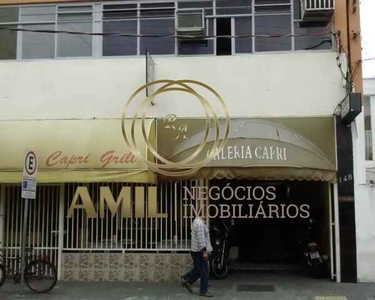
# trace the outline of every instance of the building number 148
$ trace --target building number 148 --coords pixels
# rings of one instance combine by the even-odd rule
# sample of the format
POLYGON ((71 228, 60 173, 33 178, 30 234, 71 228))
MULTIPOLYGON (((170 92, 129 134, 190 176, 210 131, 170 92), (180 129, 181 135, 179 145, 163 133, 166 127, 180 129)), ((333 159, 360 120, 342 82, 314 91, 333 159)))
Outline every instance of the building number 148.
POLYGON ((342 177, 340 175, 339 179, 339 183, 351 181, 353 180, 353 178, 352 174, 347 174, 349 175, 346 175, 342 177))

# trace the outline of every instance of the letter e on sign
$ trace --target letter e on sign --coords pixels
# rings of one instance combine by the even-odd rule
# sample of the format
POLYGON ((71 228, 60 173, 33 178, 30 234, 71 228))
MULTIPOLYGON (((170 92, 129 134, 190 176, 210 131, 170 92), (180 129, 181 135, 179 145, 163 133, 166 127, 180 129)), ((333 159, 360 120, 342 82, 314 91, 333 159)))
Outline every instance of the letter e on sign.
POLYGON ((27 199, 35 199, 36 197, 37 175, 38 163, 38 159, 34 151, 27 151, 25 155, 23 167, 22 190, 22 195, 21 193, 22 198, 27 199))

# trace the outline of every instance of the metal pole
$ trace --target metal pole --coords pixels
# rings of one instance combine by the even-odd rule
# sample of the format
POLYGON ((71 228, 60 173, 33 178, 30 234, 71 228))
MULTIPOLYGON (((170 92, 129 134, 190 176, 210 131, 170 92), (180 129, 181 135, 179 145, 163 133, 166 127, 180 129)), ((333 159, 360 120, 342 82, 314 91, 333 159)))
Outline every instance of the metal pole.
POLYGON ((25 249, 26 245, 26 239, 27 237, 26 233, 27 229, 28 213, 29 203, 29 199, 25 199, 24 213, 23 220, 22 238, 21 255, 21 291, 23 291, 24 287, 24 270, 26 266, 25 261, 26 253, 25 249))
POLYGON ((334 185, 334 202, 335 218, 334 222, 335 226, 335 234, 336 244, 335 248, 336 252, 336 282, 339 283, 341 282, 341 264, 340 235, 339 211, 338 188, 338 184, 336 182, 334 185))

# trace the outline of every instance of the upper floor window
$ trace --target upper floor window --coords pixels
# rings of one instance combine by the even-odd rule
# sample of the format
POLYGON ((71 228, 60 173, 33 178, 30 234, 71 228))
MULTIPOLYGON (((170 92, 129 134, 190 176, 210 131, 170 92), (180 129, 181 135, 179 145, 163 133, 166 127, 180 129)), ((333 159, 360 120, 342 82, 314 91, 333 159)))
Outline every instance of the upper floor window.
MULTIPOLYGON (((22 41, 19 50, 21 58, 27 59, 44 58, 55 58, 55 33, 42 33, 25 31, 17 33, 19 37, 18 41, 22 41)), ((21 7, 20 12, 20 22, 23 24, 18 27, 32 30, 40 30, 55 31, 56 6, 41 6, 39 7, 21 7)))
POLYGON ((373 160, 373 144, 372 127, 371 104, 370 97, 366 96, 362 98, 364 102, 363 104, 364 110, 365 131, 365 154, 366 160, 371 161, 373 160))
POLYGON ((13 7, 0 7, 0 46, 0 59, 21 59, 117 56, 144 55, 147 50, 153 55, 228 55, 259 52, 325 49, 332 49, 331 33, 315 35, 328 29, 318 23, 315 27, 306 27, 300 16, 299 0, 186 0, 157 2, 135 1, 123 3, 104 2, 52 5, 29 5, 13 7), (177 11, 192 11, 202 11, 204 18, 203 22, 205 38, 190 40, 176 38, 177 11), (7 28, 22 29, 18 31, 6 30, 7 28))
MULTIPOLYGON (((92 5, 84 6, 58 7, 57 16, 57 30, 62 32, 66 31, 73 32, 83 32, 92 33, 93 29, 93 18, 92 5)), ((58 33, 57 40, 57 57, 73 57, 92 56, 92 36, 88 35, 77 35, 62 33, 58 33)))

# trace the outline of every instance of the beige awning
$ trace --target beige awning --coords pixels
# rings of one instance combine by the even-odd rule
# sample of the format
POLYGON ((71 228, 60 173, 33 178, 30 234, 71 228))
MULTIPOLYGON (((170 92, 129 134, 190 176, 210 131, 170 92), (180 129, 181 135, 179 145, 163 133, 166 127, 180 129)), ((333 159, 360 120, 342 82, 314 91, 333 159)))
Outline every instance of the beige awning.
MULTIPOLYGON (((28 150, 34 151, 38 157, 39 164, 38 171, 38 183, 90 182, 145 182, 152 183, 156 182, 156 175, 148 170, 144 163, 136 159, 132 153, 127 147, 121 133, 121 119, 112 119, 110 120, 54 120, 0 121, 0 183, 18 183, 22 181, 22 174, 24 154, 28 150)), ((147 147, 141 136, 140 128, 136 129, 135 135, 138 148, 144 157, 148 157, 147 147)), ((155 120, 146 120, 146 130, 151 140, 155 140, 155 120)), ((129 127, 130 121, 126 120, 125 125, 129 127)))
MULTIPOLYGON (((224 148, 216 158, 190 178, 225 178, 229 179, 240 178, 263 180, 309 180, 334 182, 336 178, 336 169, 335 162, 331 161, 324 152, 305 136, 298 132, 278 123, 260 119, 231 120, 231 129, 229 138, 224 148)), ((201 131, 193 135, 181 143, 175 145, 169 152, 168 158, 173 162, 181 161, 191 155, 197 149, 205 134, 201 131)), ((313 132, 328 143, 334 143, 333 126, 322 131, 313 132)), ((208 143, 202 152, 194 161, 202 161, 212 147, 215 130, 211 130, 208 143)), ((223 124, 219 132, 224 132, 223 124)), ((309 122, 308 117, 305 122, 309 122)))

